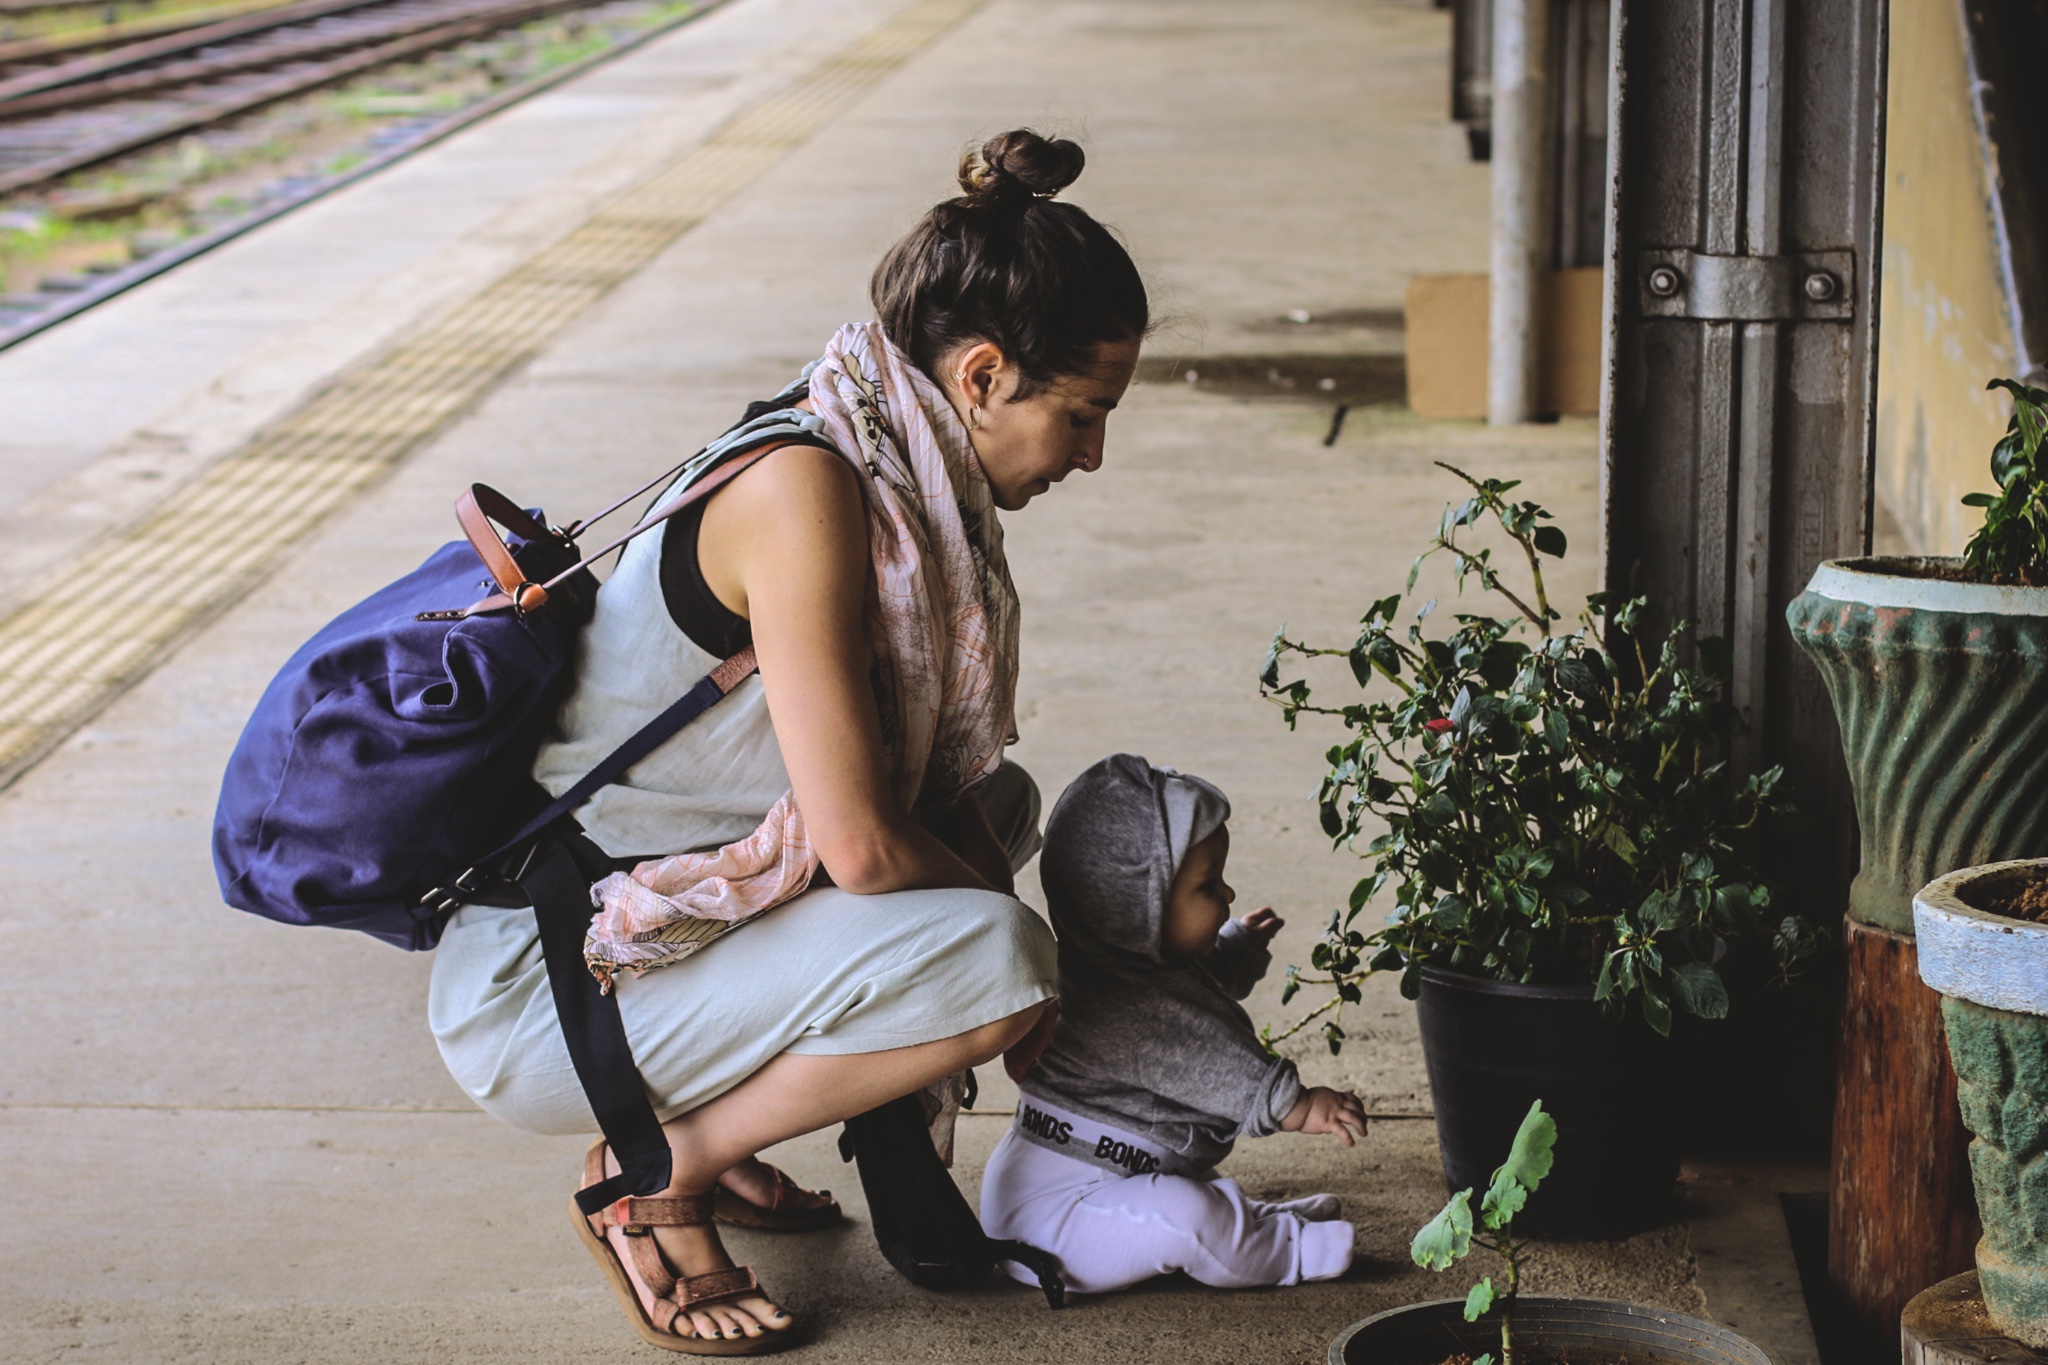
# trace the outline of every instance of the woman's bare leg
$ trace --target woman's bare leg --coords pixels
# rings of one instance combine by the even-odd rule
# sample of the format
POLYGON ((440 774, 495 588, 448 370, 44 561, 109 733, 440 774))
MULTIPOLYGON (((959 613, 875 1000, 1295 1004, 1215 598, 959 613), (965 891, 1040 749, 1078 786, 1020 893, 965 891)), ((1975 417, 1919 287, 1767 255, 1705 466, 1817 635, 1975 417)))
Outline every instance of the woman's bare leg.
MULTIPOLYGON (((835 1056, 781 1054, 732 1090, 664 1125, 672 1149, 674 1175, 665 1195, 699 1194, 709 1191, 722 1173, 768 1146, 851 1118, 964 1069, 990 1061, 1027 1035, 1050 1001, 950 1039, 881 1052, 835 1056)), ((699 1336, 756 1336, 791 1325, 791 1318, 768 1299, 756 1297, 689 1313, 692 1328, 699 1336)), ((682 1275, 699 1275, 732 1266, 714 1226, 660 1227, 653 1230, 665 1258, 682 1275)))

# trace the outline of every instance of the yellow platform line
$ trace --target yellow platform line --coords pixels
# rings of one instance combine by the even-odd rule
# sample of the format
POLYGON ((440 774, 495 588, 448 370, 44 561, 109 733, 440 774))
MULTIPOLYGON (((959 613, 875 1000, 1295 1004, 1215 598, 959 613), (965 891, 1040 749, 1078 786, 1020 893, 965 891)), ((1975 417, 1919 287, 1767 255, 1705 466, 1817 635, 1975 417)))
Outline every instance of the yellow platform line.
POLYGON ((0 786, 7 785, 214 615, 241 598, 296 544, 477 403, 589 307, 986 1, 919 0, 780 91, 739 112, 705 141, 616 195, 576 227, 475 294, 419 326, 408 340, 330 386, 0 615, 0 786))

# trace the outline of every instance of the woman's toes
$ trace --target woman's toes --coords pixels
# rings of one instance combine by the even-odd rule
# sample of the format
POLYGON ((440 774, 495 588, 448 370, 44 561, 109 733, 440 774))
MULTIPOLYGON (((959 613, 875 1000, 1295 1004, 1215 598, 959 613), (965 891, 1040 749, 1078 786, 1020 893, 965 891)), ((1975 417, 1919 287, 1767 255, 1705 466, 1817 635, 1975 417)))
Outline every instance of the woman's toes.
POLYGON ((723 1333, 719 1325, 709 1313, 702 1311, 692 1311, 688 1315, 692 1335, 702 1339, 722 1338, 723 1333))

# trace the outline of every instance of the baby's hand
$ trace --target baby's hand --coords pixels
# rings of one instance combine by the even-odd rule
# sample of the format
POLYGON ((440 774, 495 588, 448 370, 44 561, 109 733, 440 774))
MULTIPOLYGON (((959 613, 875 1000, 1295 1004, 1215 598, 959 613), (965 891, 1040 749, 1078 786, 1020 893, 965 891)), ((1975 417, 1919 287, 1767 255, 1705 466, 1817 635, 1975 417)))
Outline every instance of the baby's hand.
POLYGON ((1269 943, 1285 923, 1271 907, 1263 907, 1240 918, 1239 922, 1247 933, 1262 946, 1269 943))
POLYGON ((1315 1087, 1306 1091, 1288 1114, 1281 1126, 1284 1131, 1335 1135, 1341 1137, 1347 1146, 1355 1146, 1355 1137, 1366 1136, 1368 1121, 1361 1101, 1356 1095, 1323 1087, 1315 1087))

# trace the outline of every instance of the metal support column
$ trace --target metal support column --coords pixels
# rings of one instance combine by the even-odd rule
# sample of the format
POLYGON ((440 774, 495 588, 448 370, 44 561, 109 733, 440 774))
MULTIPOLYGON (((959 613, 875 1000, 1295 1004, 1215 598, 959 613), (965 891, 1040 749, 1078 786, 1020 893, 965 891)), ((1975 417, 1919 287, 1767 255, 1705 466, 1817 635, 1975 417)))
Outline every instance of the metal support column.
MULTIPOLYGON (((1603 512, 1609 588, 1647 596, 1663 618, 1689 618, 1733 645, 1733 698, 1751 727, 1735 760, 1752 770, 1779 763, 1810 826, 1776 868, 1783 906, 1826 926, 1840 921, 1857 858, 1853 811, 1833 713, 1818 673, 1797 656, 1783 613, 1821 559, 1866 553, 1871 521, 1887 0, 1614 0, 1609 134, 1608 321, 1603 398, 1603 512)), ((1852 1308, 1872 1329, 1896 1331, 1899 1287, 1928 1272, 1973 1210, 1958 1207, 1945 1134, 1959 1125, 1937 1093, 1899 1094, 1886 1049, 1926 1050, 1903 996, 1858 973, 1851 953, 1850 1014, 1868 1025, 1842 1038, 1836 1104, 1829 1274, 1852 1308), (1856 1138, 1862 1130, 1925 1134, 1924 1180, 1876 1180, 1856 1138)))
POLYGON ((1785 764, 1816 827, 1803 894, 1839 909, 1856 862, 1853 815, 1831 707, 1817 674, 1797 656, 1782 613, 1821 559, 1865 552, 1871 516, 1885 0, 1615 0, 1609 141, 1608 316, 1602 420, 1602 499, 1609 588, 1648 596, 1663 617, 1690 619, 1733 644, 1733 698, 1750 723, 1742 765, 1785 764))
POLYGON ((1540 361, 1537 331, 1543 279, 1551 257, 1552 148, 1550 11, 1554 0, 1494 0, 1491 190, 1491 276, 1488 381, 1488 420, 1497 426, 1529 421, 1538 412, 1540 361))

